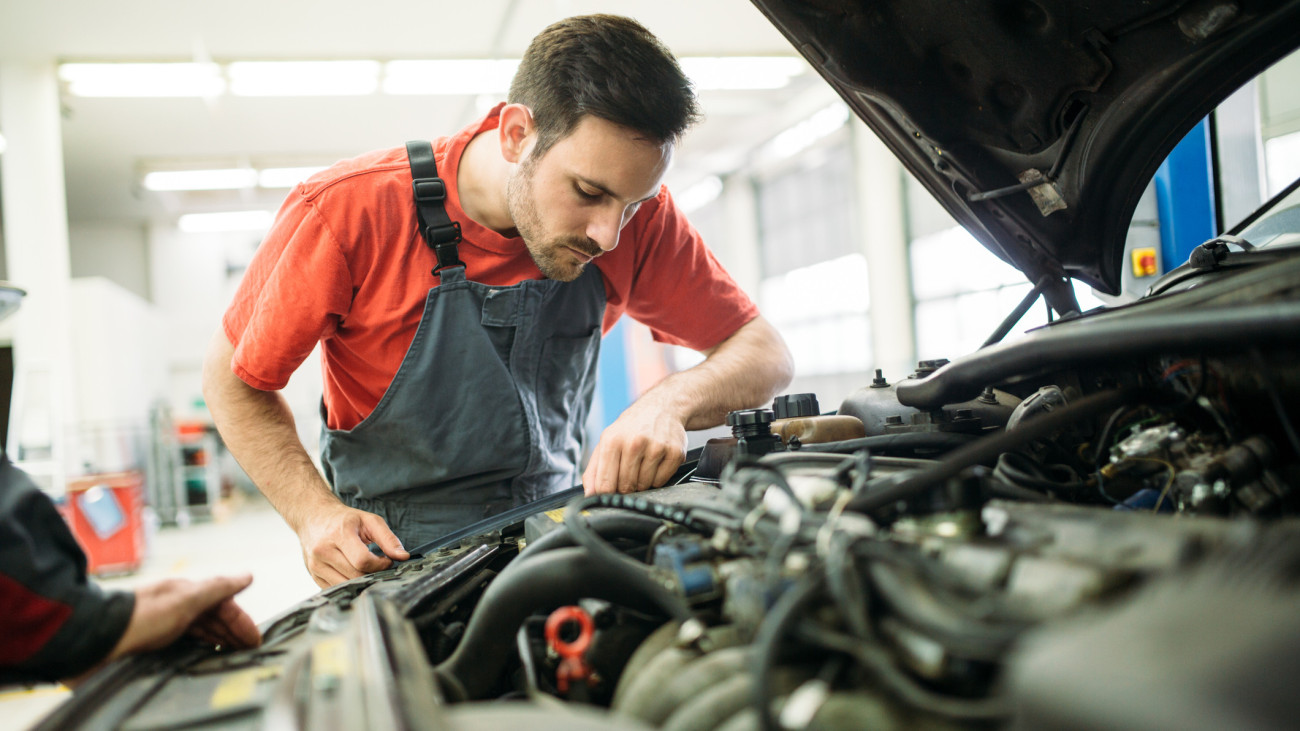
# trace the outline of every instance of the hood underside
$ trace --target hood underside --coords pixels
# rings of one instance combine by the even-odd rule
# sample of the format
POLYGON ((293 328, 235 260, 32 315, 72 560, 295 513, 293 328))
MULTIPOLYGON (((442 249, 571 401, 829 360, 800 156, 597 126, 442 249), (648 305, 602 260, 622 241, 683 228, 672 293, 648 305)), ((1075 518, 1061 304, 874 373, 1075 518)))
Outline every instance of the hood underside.
POLYGON ((1126 231, 1137 202, 1156 169, 1181 138, 1223 99, 1300 43, 1300 0, 1142 2, 1112 0, 1084 3, 1055 0, 964 1, 940 0, 752 0, 961 224, 998 256, 1038 282, 1043 276, 1071 276, 1111 294, 1119 291, 1126 231))

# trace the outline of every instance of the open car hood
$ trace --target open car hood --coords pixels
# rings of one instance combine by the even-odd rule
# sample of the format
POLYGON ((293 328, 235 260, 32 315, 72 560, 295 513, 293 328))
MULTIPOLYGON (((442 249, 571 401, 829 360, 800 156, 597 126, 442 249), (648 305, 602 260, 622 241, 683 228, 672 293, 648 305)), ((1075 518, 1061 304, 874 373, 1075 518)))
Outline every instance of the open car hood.
POLYGON ((1027 0, 952 4, 941 0, 752 0, 950 213, 986 247, 1037 282, 1044 276, 1070 276, 1111 294, 1118 293, 1127 228, 1143 189, 1172 148, 1227 95, 1295 47, 1300 36, 1300 0, 1173 0, 1166 2, 1027 0))

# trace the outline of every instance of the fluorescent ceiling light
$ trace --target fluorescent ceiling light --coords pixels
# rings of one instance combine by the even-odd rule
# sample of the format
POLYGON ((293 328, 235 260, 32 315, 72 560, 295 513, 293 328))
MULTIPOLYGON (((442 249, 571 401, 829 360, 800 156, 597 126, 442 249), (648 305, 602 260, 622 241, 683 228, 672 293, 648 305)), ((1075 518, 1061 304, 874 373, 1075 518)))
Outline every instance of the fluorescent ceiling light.
POLYGON ((682 69, 698 90, 752 90, 777 89, 788 85, 792 78, 804 72, 806 65, 802 60, 794 57, 684 57, 679 60, 682 69))
POLYGON ((218 64, 210 63, 70 63, 59 66, 59 77, 68 84, 69 94, 85 97, 208 97, 221 94, 227 86, 218 64))
POLYGON ((207 190, 221 190, 250 188, 258 184, 258 171, 246 168, 232 168, 228 169, 163 171, 155 171, 147 173, 144 178, 143 185, 147 190, 156 191, 207 190))
POLYGON ((179 217, 178 226, 182 232, 195 233, 253 231, 264 231, 270 227, 273 219, 271 212, 263 210, 186 214, 179 217))
POLYGON ((240 96, 329 96, 362 95, 374 93, 378 88, 381 65, 378 61, 355 60, 347 61, 235 62, 228 65, 231 93, 240 96))
POLYGON ((325 169, 324 165, 313 167, 271 168, 259 170, 257 181, 259 186, 263 188, 291 188, 318 172, 325 169))
POLYGON ((850 115, 847 105, 842 102, 835 102, 776 136, 761 149, 760 155, 771 162, 791 157, 811 147, 816 143, 837 131, 849 121, 850 115))
POLYGON ((458 95, 503 94, 509 90, 510 83, 519 64, 519 60, 463 59, 448 59, 444 60, 415 60, 391 61, 386 64, 383 88, 385 93, 397 95, 427 94, 432 95, 458 95))
POLYGON ((687 188, 679 195, 674 196, 677 206, 685 213, 692 213, 717 199, 724 189, 723 181, 717 176, 711 176, 706 177, 687 188))

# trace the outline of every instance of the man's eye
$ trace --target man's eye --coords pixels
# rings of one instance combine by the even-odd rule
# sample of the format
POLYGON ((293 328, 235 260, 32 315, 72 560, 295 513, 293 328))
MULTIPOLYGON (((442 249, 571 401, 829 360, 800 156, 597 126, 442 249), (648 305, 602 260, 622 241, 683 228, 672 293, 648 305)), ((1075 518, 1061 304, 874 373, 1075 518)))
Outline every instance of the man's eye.
POLYGON ((596 200, 602 197, 603 194, 599 191, 595 192, 589 192, 580 187, 575 187, 575 189, 579 195, 581 197, 588 200, 596 200))

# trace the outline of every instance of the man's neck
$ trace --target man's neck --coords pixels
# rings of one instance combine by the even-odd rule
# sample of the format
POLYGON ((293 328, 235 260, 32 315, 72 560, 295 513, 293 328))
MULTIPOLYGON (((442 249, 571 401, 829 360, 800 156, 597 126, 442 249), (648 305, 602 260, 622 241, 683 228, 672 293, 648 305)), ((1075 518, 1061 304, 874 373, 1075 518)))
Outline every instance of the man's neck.
POLYGON ((489 130, 474 137, 467 145, 458 168, 456 185, 462 209, 474 221, 505 236, 516 236, 517 232, 506 201, 506 182, 511 166, 501 157, 496 130, 489 130))

